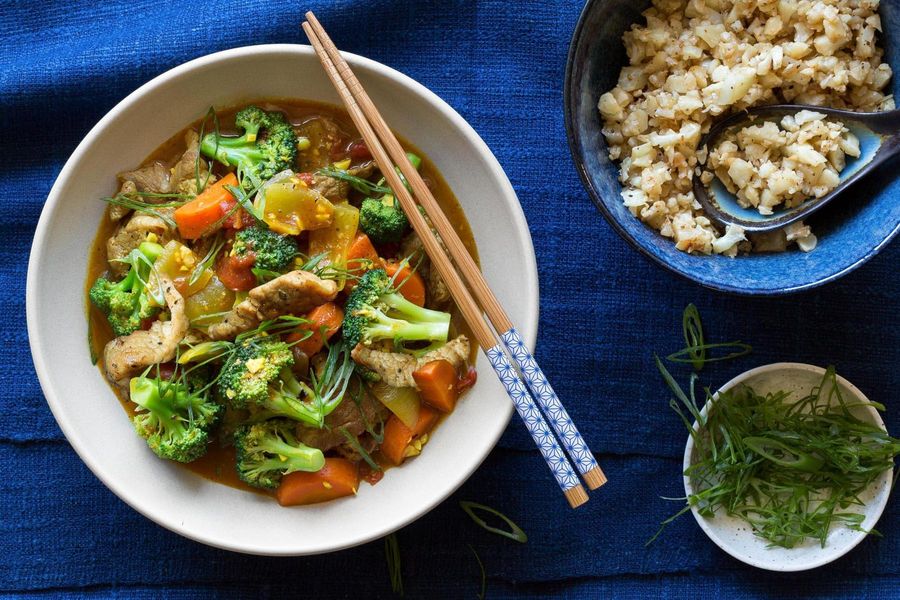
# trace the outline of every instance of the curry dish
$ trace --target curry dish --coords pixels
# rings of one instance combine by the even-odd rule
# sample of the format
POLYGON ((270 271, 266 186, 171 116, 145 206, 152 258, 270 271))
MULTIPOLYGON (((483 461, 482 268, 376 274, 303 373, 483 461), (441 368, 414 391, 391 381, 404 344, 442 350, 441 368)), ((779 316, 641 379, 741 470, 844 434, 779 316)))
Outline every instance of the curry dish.
MULTIPOLYGON (((452 411, 460 395, 474 384, 473 349, 453 302, 358 133, 342 110, 310 101, 264 100, 230 110, 212 111, 162 145, 137 169, 117 174, 119 191, 110 199, 91 252, 86 287, 92 352, 150 451, 221 483, 275 495, 282 505, 311 504, 357 493, 361 481, 378 482, 385 470, 421 453, 439 419, 452 411)), ((434 166, 410 144, 403 145, 472 255, 477 258, 473 237, 458 202, 434 166)))

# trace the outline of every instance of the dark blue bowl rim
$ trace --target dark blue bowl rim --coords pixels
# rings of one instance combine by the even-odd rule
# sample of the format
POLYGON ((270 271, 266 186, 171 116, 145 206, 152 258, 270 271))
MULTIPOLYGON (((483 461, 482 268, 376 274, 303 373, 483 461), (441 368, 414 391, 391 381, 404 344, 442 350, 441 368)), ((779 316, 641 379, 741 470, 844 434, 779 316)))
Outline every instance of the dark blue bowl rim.
MULTIPOLYGON (((834 281, 857 269, 877 254, 900 233, 900 222, 884 239, 856 261, 841 270, 821 279, 791 287, 779 289, 762 289, 744 288, 704 279, 689 271, 679 269, 648 250, 630 235, 603 203, 588 174, 580 149, 580 136, 574 121, 575 105, 577 101, 576 84, 573 78, 575 55, 582 41, 582 31, 588 16, 603 0, 587 0, 582 10, 572 35, 567 56, 563 92, 564 119, 569 149, 573 161, 580 178, 594 205, 618 234, 641 254, 671 272, 711 290, 740 295, 761 296, 781 296, 814 289, 834 281)), ((737 260, 749 260, 748 256, 737 260)))

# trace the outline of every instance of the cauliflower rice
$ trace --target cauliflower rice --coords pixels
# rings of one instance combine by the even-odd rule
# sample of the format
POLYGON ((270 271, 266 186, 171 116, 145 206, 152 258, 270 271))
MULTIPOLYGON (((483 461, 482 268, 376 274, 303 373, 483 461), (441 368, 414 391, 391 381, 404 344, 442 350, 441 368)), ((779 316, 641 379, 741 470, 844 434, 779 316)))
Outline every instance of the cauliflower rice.
MULTIPOLYGON (((698 162, 697 144, 715 118, 735 110, 779 102, 808 104, 865 111, 893 109, 893 98, 883 92, 891 77, 891 68, 882 61, 882 51, 875 39, 881 27, 877 0, 656 0, 643 14, 647 25, 636 25, 622 36, 630 63, 621 70, 616 87, 601 96, 598 104, 611 159, 619 161, 624 203, 635 216, 674 241, 680 251, 734 255, 751 247, 740 228, 732 227, 721 237, 691 193, 693 171, 698 162)), ((809 228, 797 223, 792 229, 781 234, 780 247, 770 239, 753 241, 757 250, 778 249, 809 234, 809 228)))
MULTIPOLYGON (((843 123, 826 119, 824 114, 803 109, 796 114, 784 116, 779 123, 766 121, 731 132, 710 152, 708 164, 729 191, 736 196, 739 204, 746 208, 753 206, 763 215, 773 215, 773 209, 782 205, 787 208, 797 206, 808 198, 821 198, 836 188, 840 181, 839 175, 846 165, 846 156, 860 157, 859 141, 843 123)), ((714 176, 705 170, 701 179, 708 184, 714 176)))

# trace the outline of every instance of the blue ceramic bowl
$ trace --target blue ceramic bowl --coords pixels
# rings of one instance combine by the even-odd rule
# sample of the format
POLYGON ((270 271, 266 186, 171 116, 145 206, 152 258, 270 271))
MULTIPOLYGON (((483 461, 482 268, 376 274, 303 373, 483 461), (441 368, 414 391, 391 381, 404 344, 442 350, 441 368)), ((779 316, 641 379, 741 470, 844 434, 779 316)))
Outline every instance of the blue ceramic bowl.
MULTIPOLYGON (((597 105, 600 95, 614 86, 626 58, 621 36, 650 4, 649 0, 588 0, 575 30, 569 51, 564 94, 566 127, 572 155, 580 175, 593 201, 617 232, 642 253, 672 271, 712 289, 748 295, 772 295, 792 293, 812 288, 834 280, 862 265, 888 243, 900 230, 900 180, 894 177, 897 161, 888 163, 808 220, 819 241, 814 251, 806 254, 794 248, 784 253, 756 254, 734 258, 690 255, 677 250, 673 243, 639 221, 623 205, 617 165, 609 159, 597 105)), ((896 73, 892 83, 895 96, 900 97, 900 0, 880 0, 887 61, 896 73)))

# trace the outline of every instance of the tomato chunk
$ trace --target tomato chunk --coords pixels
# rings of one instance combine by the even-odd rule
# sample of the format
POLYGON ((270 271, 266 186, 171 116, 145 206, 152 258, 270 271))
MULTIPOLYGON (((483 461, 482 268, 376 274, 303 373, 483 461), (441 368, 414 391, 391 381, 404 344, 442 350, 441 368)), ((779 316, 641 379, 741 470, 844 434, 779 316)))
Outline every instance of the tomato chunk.
POLYGON ((229 289, 236 291, 246 291, 256 287, 257 282, 256 277, 252 272, 252 268, 255 263, 255 256, 252 252, 248 252, 245 256, 227 256, 221 259, 217 265, 216 274, 224 285, 229 289))

